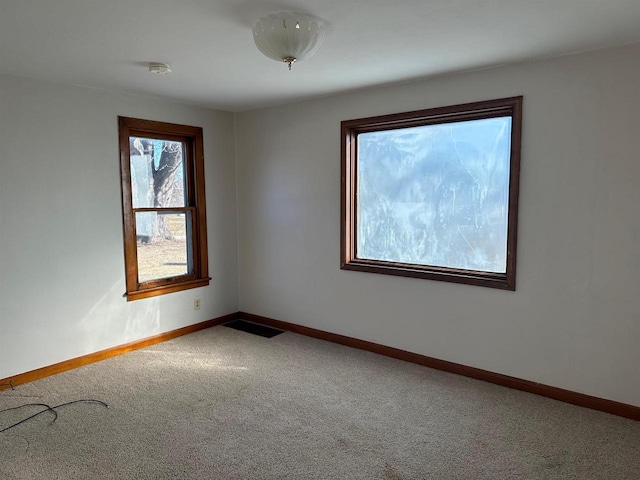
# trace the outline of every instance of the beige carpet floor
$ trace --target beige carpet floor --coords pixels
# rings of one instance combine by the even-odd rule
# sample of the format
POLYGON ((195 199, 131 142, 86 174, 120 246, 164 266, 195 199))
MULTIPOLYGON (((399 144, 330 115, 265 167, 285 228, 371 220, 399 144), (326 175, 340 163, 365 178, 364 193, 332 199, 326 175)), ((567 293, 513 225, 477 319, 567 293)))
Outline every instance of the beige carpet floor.
MULTIPOLYGON (((97 403, 77 403, 58 408, 56 422, 49 411, 0 434, 0 479, 247 479, 376 479, 397 480, 448 479, 573 479, 640 480, 640 423, 517 391, 289 333, 268 339, 220 326, 1 392, 0 410, 31 403, 54 405, 81 399, 106 401, 108 409, 97 403)), ((34 406, 0 412, 0 430, 44 408, 34 406)))

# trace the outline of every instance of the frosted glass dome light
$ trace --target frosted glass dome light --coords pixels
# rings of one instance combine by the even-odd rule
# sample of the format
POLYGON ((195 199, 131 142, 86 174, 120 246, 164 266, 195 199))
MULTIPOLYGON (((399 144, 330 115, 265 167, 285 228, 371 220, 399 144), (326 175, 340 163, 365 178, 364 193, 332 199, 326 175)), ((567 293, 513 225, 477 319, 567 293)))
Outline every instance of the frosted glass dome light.
POLYGON ((271 14, 261 18, 257 21, 253 29, 253 38, 258 49, 266 56, 274 60, 287 63, 290 71, 294 62, 299 61, 314 54, 319 48, 324 40, 325 26, 322 20, 314 16, 297 12, 281 12, 271 14))

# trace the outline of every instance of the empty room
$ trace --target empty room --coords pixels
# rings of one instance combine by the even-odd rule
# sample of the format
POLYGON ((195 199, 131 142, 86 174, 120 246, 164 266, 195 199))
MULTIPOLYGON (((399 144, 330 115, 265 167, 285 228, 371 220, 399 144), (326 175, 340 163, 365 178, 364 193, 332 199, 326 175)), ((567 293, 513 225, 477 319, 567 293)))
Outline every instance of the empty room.
POLYGON ((640 479, 640 187, 640 3, 636 0, 402 0, 250 1, 152 0, 0 0, 0 479, 489 479, 640 479))

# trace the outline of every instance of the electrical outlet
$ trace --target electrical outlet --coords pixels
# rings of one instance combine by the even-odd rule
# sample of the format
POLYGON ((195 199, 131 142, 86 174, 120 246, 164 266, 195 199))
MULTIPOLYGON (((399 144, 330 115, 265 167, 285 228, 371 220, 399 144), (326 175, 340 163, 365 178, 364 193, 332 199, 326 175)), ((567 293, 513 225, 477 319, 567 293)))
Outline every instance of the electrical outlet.
POLYGON ((201 298, 195 298, 194 301, 194 310, 199 310, 201 306, 200 299, 201 298))

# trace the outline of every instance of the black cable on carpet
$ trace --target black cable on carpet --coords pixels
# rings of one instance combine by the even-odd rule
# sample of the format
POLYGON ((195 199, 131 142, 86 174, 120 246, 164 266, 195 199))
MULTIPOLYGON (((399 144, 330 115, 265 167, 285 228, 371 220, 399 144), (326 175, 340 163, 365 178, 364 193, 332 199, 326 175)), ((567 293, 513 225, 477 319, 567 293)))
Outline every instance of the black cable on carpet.
POLYGON ((110 408, 107 404, 101 401, 92 399, 81 399, 60 404, 52 407, 46 404, 36 403, 25 404, 17 407, 8 408, 0 411, 0 414, 9 411, 17 410, 29 406, 39 406, 44 407, 44 409, 35 414, 25 418, 24 419, 5 428, 0 430, 0 434, 7 431, 40 415, 46 412, 53 412, 54 417, 51 423, 56 422, 58 415, 55 409, 78 403, 96 403, 100 404, 106 408, 110 408))

